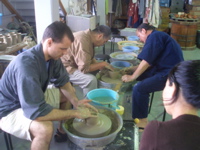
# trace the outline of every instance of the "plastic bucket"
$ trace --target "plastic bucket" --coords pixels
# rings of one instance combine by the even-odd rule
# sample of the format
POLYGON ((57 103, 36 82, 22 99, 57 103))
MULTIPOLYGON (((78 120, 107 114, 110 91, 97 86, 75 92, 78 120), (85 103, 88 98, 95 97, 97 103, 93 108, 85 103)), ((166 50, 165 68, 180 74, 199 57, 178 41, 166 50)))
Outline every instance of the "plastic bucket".
POLYGON ((133 65, 129 62, 125 61, 115 61, 111 62, 111 65, 115 68, 122 69, 127 67, 131 67, 133 65))
POLYGON ((119 97, 118 93, 113 90, 104 88, 99 88, 101 89, 97 89, 91 90, 91 91, 87 93, 87 98, 91 100, 92 100, 92 104, 100 106, 108 107, 112 108, 114 105, 115 107, 119 99, 119 97))
POLYGON ((139 37, 137 36, 129 36, 127 37, 128 41, 138 41, 139 39, 139 37))
POLYGON ((140 48, 136 46, 126 46, 122 47, 123 52, 133 52, 137 54, 138 53, 140 48))

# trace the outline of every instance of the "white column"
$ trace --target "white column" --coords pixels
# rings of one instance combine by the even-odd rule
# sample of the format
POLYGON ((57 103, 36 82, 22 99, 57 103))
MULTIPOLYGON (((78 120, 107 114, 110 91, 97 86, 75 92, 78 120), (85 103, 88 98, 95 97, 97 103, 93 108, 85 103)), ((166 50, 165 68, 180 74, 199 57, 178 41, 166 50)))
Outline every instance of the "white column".
POLYGON ((105 6, 105 0, 97 0, 97 16, 100 16, 100 25, 106 25, 106 21, 105 6))
POLYGON ((37 43, 40 43, 42 39, 43 33, 46 27, 50 24, 55 21, 59 21, 59 4, 58 0, 34 0, 35 12, 36 25, 37 35, 37 43))

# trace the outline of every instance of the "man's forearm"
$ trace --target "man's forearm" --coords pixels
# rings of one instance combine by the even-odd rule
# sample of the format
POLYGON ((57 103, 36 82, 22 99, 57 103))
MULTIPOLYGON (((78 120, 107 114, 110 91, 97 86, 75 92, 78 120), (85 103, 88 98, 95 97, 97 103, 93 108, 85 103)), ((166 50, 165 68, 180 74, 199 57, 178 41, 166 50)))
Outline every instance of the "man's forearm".
POLYGON ((132 75, 132 77, 134 80, 138 78, 143 72, 147 70, 148 67, 149 69, 150 65, 144 60, 143 59, 135 71, 132 75))
POLYGON ((77 117, 76 116, 77 110, 67 110, 53 109, 51 112, 44 116, 36 118, 37 121, 58 121, 65 120, 73 118, 77 117))
POLYGON ((104 67, 109 64, 105 63, 107 62, 97 62, 99 63, 92 64, 90 65, 89 72, 91 72, 102 69, 104 67))
POLYGON ((75 92, 74 88, 69 81, 68 83, 67 83, 62 87, 60 87, 60 89, 64 96, 71 102, 74 107, 77 107, 78 103, 78 99, 75 92))

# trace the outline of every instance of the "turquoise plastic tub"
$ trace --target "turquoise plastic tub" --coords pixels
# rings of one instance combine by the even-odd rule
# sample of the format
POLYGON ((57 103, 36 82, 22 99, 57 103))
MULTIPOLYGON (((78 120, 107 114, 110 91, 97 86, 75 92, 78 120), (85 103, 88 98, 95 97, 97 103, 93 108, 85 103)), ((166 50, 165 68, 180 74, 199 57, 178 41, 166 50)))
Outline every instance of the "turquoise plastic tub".
POLYGON ((122 69, 127 67, 131 67, 133 65, 129 62, 125 61, 115 61, 111 62, 111 65, 115 68, 122 69))
POLYGON ((126 46, 122 47, 123 52, 133 52, 137 54, 138 54, 140 48, 136 46, 126 46))
POLYGON ((91 100, 92 100, 92 101, 91 105, 92 104, 100 106, 109 107, 115 109, 116 109, 117 104, 119 99, 119 97, 118 93, 113 90, 104 88, 99 88, 101 89, 97 89, 91 90, 91 91, 87 93, 87 98, 91 100))

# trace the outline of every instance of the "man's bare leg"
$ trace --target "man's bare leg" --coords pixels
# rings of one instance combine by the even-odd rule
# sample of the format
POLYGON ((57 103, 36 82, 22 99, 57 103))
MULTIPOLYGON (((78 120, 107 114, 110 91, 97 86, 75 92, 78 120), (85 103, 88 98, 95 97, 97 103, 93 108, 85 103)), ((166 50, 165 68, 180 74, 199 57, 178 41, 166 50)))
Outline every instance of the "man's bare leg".
POLYGON ((53 123, 50 121, 32 121, 31 125, 30 126, 30 130, 32 141, 31 146, 31 150, 49 150, 49 146, 52 138, 53 130, 53 123))
MULTIPOLYGON (((65 110, 72 109, 72 105, 69 100, 65 99, 67 98, 61 93, 63 92, 60 92, 60 96, 61 94, 60 99, 60 109, 65 110)), ((58 130, 62 133, 64 134, 65 132, 62 127, 62 121, 59 122, 58 130)))

